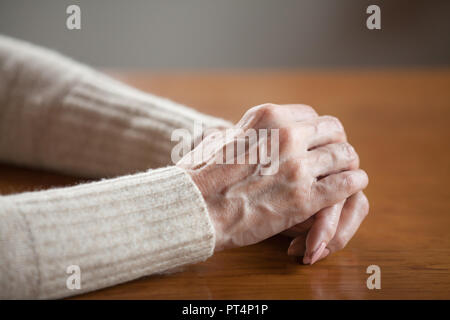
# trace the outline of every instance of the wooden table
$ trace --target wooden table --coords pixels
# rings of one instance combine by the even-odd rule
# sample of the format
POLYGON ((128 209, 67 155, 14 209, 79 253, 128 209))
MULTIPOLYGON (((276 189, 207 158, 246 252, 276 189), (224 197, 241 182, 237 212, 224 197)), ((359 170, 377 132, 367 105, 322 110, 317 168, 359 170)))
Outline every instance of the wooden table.
MULTIPOLYGON (((356 235, 346 248, 313 266, 301 266, 295 259, 286 255, 289 239, 277 236, 259 244, 218 253, 204 263, 186 267, 184 271, 176 274, 149 277, 77 297, 87 299, 289 299, 450 299, 450 148, 450 70, 355 71, 231 72, 154 74, 140 73, 112 73, 117 77, 137 87, 193 106, 202 111, 237 121, 247 108, 265 102, 311 104, 321 114, 333 114, 341 119, 352 143, 360 154, 361 166, 369 173, 370 183, 366 193, 371 203, 371 212, 356 235), (366 286, 366 268, 373 264, 381 266, 381 290, 368 290, 366 286)), ((75 183, 76 178, 4 165, 0 165, 0 192, 5 194, 75 183)))

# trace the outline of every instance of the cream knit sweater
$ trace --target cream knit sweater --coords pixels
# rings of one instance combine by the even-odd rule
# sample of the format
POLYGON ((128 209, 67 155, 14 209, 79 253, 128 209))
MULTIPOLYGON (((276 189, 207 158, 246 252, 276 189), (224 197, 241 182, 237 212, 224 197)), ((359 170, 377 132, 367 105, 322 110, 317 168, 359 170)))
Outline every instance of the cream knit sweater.
POLYGON ((170 139, 172 131, 177 128, 193 129, 194 121, 200 121, 209 126, 229 126, 228 122, 205 115, 165 99, 140 92, 51 51, 0 35, 0 161, 54 170, 82 176, 108 178, 100 181, 76 186, 0 197, 0 298, 57 298, 94 290, 204 260, 213 254, 215 236, 205 203, 198 189, 186 172, 174 166, 169 166, 172 143, 170 139), (81 290, 69 290, 66 285, 68 277, 67 268, 73 265, 79 266, 81 273, 81 290), (116 178, 111 177, 143 171, 116 178), (148 169, 166 166, 160 169, 148 169))

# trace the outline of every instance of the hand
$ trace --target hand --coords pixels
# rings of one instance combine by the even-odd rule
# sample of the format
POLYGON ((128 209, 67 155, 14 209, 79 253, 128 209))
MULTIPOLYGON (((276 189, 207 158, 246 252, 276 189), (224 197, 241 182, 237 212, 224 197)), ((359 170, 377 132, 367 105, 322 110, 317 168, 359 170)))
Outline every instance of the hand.
POLYGON ((369 211, 369 203, 364 193, 360 191, 342 202, 331 207, 323 209, 321 211, 302 223, 297 225, 282 233, 293 238, 288 250, 288 255, 303 256, 303 264, 312 264, 319 260, 326 258, 328 255, 344 248, 356 232, 369 211))
MULTIPOLYGON (((306 220, 322 209, 343 201, 348 197, 365 188, 368 182, 367 176, 363 170, 351 170, 357 157, 352 147, 345 142, 346 138, 342 125, 335 117, 319 117, 310 111, 311 117, 305 120, 305 105, 284 106, 263 105, 249 110, 235 127, 241 129, 279 128, 279 168, 273 175, 258 175, 263 164, 237 164, 237 159, 231 164, 220 164, 220 160, 226 152, 226 145, 245 138, 242 133, 237 133, 228 140, 216 139, 215 135, 210 135, 198 146, 183 158, 177 165, 186 169, 200 190, 206 202, 216 233, 216 250, 252 244, 263 240, 306 220), (195 153, 203 152, 209 150, 206 156, 196 158, 195 153), (185 161, 192 158, 202 160, 197 162, 185 161)), ((249 146, 247 151, 259 148, 261 141, 249 146)), ((270 148, 274 147, 267 141, 270 148)))
MULTIPOLYGON (((369 205, 367 198, 362 192, 360 192, 346 200, 327 208, 321 210, 305 221, 282 233, 295 238, 291 243, 288 250, 288 255, 303 255, 303 264, 312 264, 319 260, 323 259, 331 253, 343 249, 348 242, 353 236, 368 213, 369 205)), ((282 125, 290 122, 309 120, 318 117, 317 113, 310 107, 305 105, 292 105, 296 112, 294 117, 288 108, 288 104, 275 110, 279 111, 277 124, 282 125)), ((357 169, 359 166, 359 158, 356 153, 354 161, 349 163, 348 169, 357 169)), ((321 158, 325 159, 325 163, 329 161, 330 152, 324 152, 321 158)))

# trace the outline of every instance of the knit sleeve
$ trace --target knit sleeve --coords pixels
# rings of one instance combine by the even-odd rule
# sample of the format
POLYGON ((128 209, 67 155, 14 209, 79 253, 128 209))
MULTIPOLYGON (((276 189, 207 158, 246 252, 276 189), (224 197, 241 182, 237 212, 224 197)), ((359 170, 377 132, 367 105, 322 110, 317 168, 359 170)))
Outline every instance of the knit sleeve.
POLYGON ((184 265, 204 260, 212 254, 214 249, 214 231, 203 199, 199 191, 186 172, 176 167, 167 167, 133 175, 65 188, 0 197, 0 298, 57 298, 91 291, 184 265), (78 268, 81 281, 79 290, 67 285, 71 266, 78 268))
POLYGON ((24 165, 55 170, 66 173, 90 177, 110 177, 172 164, 170 151, 176 142, 171 141, 172 132, 176 129, 186 129, 196 140, 199 130, 194 129, 199 124, 204 128, 213 127, 227 127, 231 125, 228 121, 206 115, 166 99, 139 91, 57 53, 28 43, 6 37, 0 35, 0 160, 24 165))

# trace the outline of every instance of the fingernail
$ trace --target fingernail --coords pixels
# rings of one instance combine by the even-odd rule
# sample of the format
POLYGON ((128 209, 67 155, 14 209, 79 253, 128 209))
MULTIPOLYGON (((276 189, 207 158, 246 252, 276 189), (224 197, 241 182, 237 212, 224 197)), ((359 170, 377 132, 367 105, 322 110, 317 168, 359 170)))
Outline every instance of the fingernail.
POLYGON ((326 247, 326 243, 324 242, 323 241, 317 249, 316 249, 312 255, 311 260, 311 265, 318 261, 321 256, 323 252, 326 247))

